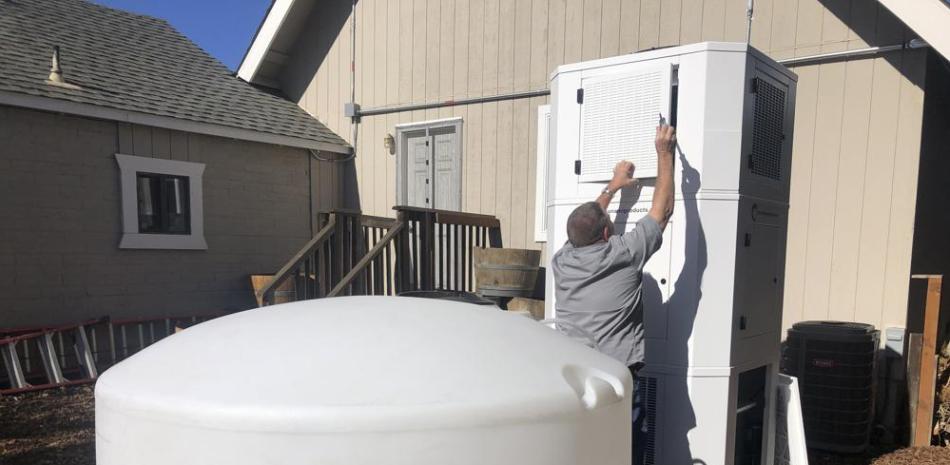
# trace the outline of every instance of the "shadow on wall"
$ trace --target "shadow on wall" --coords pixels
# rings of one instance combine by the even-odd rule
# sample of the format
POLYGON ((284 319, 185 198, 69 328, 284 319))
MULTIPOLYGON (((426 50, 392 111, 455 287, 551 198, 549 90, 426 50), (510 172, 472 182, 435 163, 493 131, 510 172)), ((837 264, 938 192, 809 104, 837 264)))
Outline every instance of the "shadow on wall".
MULTIPOLYGON (((702 290, 703 274, 706 269, 706 238, 700 218, 695 195, 700 186, 700 173, 688 163, 684 154, 680 153, 680 163, 682 167, 682 180, 679 191, 684 194, 682 206, 685 211, 685 237, 696 239, 684 241, 686 247, 683 266, 669 299, 663 304, 659 283, 649 274, 643 274, 643 304, 644 314, 664 311, 668 324, 667 364, 682 368, 681 376, 669 377, 663 393, 666 397, 661 405, 678 406, 687 414, 676 418, 664 417, 662 411, 658 413, 665 425, 663 459, 664 463, 703 463, 693 458, 687 435, 696 425, 696 418, 689 396, 689 388, 686 382, 686 368, 689 364, 689 348, 687 344, 688 337, 692 334, 702 290)), ((645 358, 651 359, 648 351, 645 358)))
MULTIPOLYGON (((306 18, 296 37, 293 38, 295 44, 289 54, 290 58, 281 76, 281 87, 286 97, 294 101, 300 100, 316 75, 318 69, 324 63, 336 38, 344 34, 344 28, 350 15, 352 6, 350 1, 334 1, 332 2, 314 2, 309 13, 305 12, 306 18)), ((349 73, 349 66, 331 67, 333 71, 349 73)), ((349 78, 339 80, 340 85, 349 84, 349 78)), ((350 56, 340 58, 349 62, 350 56)), ((333 90, 338 93, 341 88, 333 90)), ((346 96, 350 95, 347 88, 346 96)), ((345 35, 347 41, 349 36, 345 35)))
MULTIPOLYGON (((944 343, 950 339, 950 294, 947 283, 950 279, 950 249, 946 245, 950 232, 950 190, 947 186, 946 176, 950 169, 950 160, 947 156, 947 149, 950 145, 950 134, 947 130, 950 125, 950 62, 931 50, 928 57, 921 140, 921 149, 916 202, 916 212, 911 270, 912 274, 944 274, 944 291, 941 295, 940 313, 939 342, 944 343)), ((911 283, 907 319, 907 329, 920 332, 923 325, 924 298, 926 294, 926 285, 923 280, 911 283)))
MULTIPOLYGON (((303 25, 294 40, 295 45, 289 54, 291 58, 281 76, 281 87, 285 97, 306 107, 305 102, 301 102, 307 90, 316 78, 317 71, 326 59, 331 47, 338 36, 350 33, 345 28, 351 12, 351 2, 336 1, 338 2, 319 2, 311 7, 310 12, 299 12, 306 15, 303 25)), ((316 168, 322 173, 329 173, 328 177, 322 175, 314 179, 312 189, 315 200, 316 211, 326 211, 340 208, 356 210, 360 210, 361 206, 355 161, 326 161, 342 157, 337 154, 319 154, 324 160, 314 159, 311 166, 316 168)), ((332 72, 349 73, 349 66, 329 67, 332 72)), ((319 89, 319 97, 325 99, 330 93, 329 89, 319 89)), ((340 86, 349 85, 349 77, 339 76, 340 86)), ((342 88, 331 91, 346 95, 348 100, 348 91, 342 92, 342 88)), ((345 131, 351 130, 347 124, 345 131)), ((341 57, 343 61, 350 57, 341 57)), ((292 16, 298 12, 291 11, 292 16)))
MULTIPOLYGON (((868 47, 893 45, 907 42, 919 36, 908 28, 892 13, 886 7, 875 2, 869 2, 838 0, 818 0, 824 7, 856 34, 866 43, 868 47)), ((925 75, 922 61, 926 60, 926 49, 906 52, 891 52, 880 55, 895 69, 916 86, 923 89, 925 75)))

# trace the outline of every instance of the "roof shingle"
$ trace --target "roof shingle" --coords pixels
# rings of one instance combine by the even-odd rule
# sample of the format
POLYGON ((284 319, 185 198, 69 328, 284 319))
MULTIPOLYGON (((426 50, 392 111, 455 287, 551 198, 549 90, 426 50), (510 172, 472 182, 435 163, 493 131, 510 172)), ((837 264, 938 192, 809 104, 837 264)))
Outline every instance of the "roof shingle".
POLYGON ((94 105, 123 110, 297 138, 346 147, 345 141, 292 102, 258 89, 234 76, 227 68, 163 20, 97 5, 81 0, 0 0, 0 90, 94 105), (81 88, 75 89, 47 84, 53 46, 60 46, 61 64, 66 81, 81 88))

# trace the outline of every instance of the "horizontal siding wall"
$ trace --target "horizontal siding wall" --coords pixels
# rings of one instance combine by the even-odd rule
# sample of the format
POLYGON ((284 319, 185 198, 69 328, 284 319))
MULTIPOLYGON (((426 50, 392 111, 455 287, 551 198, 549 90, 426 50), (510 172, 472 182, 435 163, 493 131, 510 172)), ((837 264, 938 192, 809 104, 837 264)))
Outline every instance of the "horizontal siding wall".
MULTIPOLYGON (((179 316, 241 310, 255 306, 248 275, 274 272, 311 237, 309 155, 303 150, 99 120, 0 106, 0 199, 0 314, 0 328, 69 323, 102 316, 117 318, 179 316), (121 190, 115 153, 204 163, 203 186, 204 226, 208 249, 203 251, 154 250, 120 250, 118 246, 122 233, 121 190)), ((340 178, 327 172, 325 179, 340 178)), ((315 173, 314 185, 322 173, 315 173)))
MULTIPOLYGON (((282 80, 288 94, 299 96, 299 104, 349 140, 352 126, 341 112, 350 92, 350 50, 356 49, 356 101, 365 108, 456 99, 546 88, 549 74, 557 65, 652 48, 710 40, 744 41, 747 31, 744 0, 359 0, 356 10, 357 38, 351 45, 349 6, 329 6, 314 13, 282 80), (312 56, 328 49, 321 61, 312 56)), ((832 318, 865 321, 879 326, 904 324, 911 247, 923 92, 924 55, 920 52, 897 52, 884 56, 793 68, 800 76, 795 131, 785 308, 785 325, 804 319, 832 318)), ((464 118, 462 210, 499 216, 507 246, 539 248, 533 239, 535 194, 536 108, 548 98, 535 98, 367 117, 360 123, 354 174, 361 208, 367 213, 390 216, 396 197, 395 158, 383 148, 383 139, 397 124, 451 117, 464 118)), ((758 0, 751 32, 752 44, 778 59, 902 42, 911 37, 905 27, 877 3, 858 0, 758 0)))

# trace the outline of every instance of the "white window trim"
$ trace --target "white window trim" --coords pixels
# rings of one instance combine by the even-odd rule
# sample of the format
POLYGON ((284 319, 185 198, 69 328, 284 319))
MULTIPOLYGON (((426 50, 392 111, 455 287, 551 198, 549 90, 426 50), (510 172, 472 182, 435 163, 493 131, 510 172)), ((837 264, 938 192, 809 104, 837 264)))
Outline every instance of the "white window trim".
POLYGON ((534 230, 534 237, 536 242, 547 242, 546 210, 547 206, 547 169, 550 150, 550 139, 549 134, 551 109, 550 105, 539 105, 537 111, 536 165, 535 219, 534 230))
POLYGON ((184 250, 204 250, 208 248, 204 237, 203 220, 203 197, 202 178, 205 164, 127 155, 115 153, 120 170, 123 228, 123 234, 119 245, 119 249, 161 249, 184 250), (136 185, 138 172, 185 176, 189 178, 190 216, 191 234, 147 234, 139 233, 138 216, 138 194, 136 185))

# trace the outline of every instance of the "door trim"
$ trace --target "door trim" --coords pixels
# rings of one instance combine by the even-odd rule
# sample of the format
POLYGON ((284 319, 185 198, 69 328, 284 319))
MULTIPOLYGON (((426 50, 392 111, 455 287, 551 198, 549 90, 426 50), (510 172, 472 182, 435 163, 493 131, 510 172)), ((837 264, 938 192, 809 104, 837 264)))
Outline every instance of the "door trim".
POLYGON ((427 135, 430 129, 455 126, 455 131, 458 136, 459 145, 458 149, 461 174, 459 188, 460 210, 465 201, 463 193, 465 180, 464 165, 464 152, 463 121, 462 117, 447 118, 400 124, 395 125, 396 153, 396 205, 408 205, 408 188, 407 171, 408 155, 404 149, 406 133, 422 130, 427 130, 427 135))

